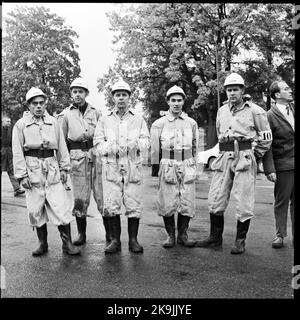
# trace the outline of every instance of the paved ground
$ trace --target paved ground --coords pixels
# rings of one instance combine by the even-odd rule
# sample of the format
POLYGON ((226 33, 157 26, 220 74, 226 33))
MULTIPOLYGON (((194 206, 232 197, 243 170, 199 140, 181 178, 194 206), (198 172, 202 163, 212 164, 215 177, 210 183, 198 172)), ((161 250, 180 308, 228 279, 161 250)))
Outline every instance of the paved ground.
MULTIPOLYGON (((139 241, 144 247, 144 254, 136 255, 129 253, 127 245, 127 220, 122 216, 122 251, 114 255, 104 255, 104 229, 93 199, 89 210, 88 227, 87 231, 88 239, 80 257, 71 257, 63 255, 61 251, 61 243, 57 229, 49 223, 48 228, 49 253, 43 257, 33 258, 30 254, 37 244, 36 235, 28 225, 25 197, 14 198, 6 172, 2 174, 1 205, 1 263, 3 272, 1 285, 6 287, 1 292, 2 297, 43 298, 207 298, 285 298, 289 299, 293 297, 292 282, 293 250, 290 233, 290 221, 288 222, 289 234, 285 242, 286 246, 280 250, 272 249, 270 244, 274 234, 274 221, 272 205, 273 199, 273 185, 260 175, 257 180, 255 209, 256 215, 251 224, 247 240, 246 251, 243 255, 234 256, 230 254, 230 249, 234 241, 236 226, 234 214, 235 201, 231 200, 225 216, 224 245, 222 251, 213 251, 209 249, 195 248, 190 249, 177 246, 168 250, 160 246, 166 237, 162 219, 157 216, 155 207, 157 178, 151 176, 150 168, 144 167, 145 176, 143 189, 144 199, 144 213, 139 232, 139 241)), ((190 224, 189 237, 196 239, 203 238, 209 234, 209 216, 207 212, 207 195, 211 177, 211 173, 203 173, 203 179, 197 183, 197 214, 190 224)), ((72 221, 72 234, 76 235, 76 224, 72 221)))

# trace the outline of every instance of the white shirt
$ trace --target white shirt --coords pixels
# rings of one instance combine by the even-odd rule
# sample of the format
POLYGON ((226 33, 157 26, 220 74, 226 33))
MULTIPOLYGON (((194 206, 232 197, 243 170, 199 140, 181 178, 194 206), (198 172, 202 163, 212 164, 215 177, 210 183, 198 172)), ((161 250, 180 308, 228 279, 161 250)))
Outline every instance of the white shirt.
POLYGON ((292 111, 290 107, 289 114, 287 112, 287 107, 289 106, 285 105, 284 105, 276 103, 276 105, 280 111, 284 116, 288 122, 289 122, 293 129, 294 131, 294 116, 292 111))

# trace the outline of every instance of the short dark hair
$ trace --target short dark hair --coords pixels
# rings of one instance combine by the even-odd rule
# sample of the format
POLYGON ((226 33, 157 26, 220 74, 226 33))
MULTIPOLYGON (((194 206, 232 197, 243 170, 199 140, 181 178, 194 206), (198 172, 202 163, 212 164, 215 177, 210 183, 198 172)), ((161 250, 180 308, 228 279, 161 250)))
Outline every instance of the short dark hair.
POLYGON ((276 100, 276 98, 275 94, 278 92, 280 92, 280 90, 279 83, 282 82, 281 80, 277 81, 279 80, 275 81, 271 84, 269 89, 271 98, 275 100, 276 100))

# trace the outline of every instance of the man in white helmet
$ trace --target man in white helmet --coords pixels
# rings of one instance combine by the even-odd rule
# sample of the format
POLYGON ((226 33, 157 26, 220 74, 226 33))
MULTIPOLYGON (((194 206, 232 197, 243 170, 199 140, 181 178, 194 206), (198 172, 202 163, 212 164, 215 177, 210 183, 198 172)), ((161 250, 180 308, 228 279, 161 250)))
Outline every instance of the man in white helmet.
POLYGON ((73 188, 74 200, 73 214, 76 218, 78 233, 78 237, 72 244, 79 246, 86 243, 87 211, 90 203, 90 199, 92 190, 99 212, 102 212, 103 201, 102 192, 101 165, 100 159, 97 158, 93 147, 93 138, 96 125, 101 115, 100 111, 85 101, 89 93, 88 86, 82 78, 77 78, 70 84, 71 97, 73 101, 71 105, 63 110, 60 122, 67 145, 70 153, 71 165, 71 179, 73 188))
POLYGON ((257 170, 257 162, 265 153, 270 148, 272 141, 272 135, 265 110, 252 102, 251 100, 244 101, 243 97, 245 84, 243 79, 238 73, 232 73, 225 80, 224 86, 228 100, 225 104, 221 106, 217 113, 216 126, 217 134, 219 142, 220 153, 214 162, 212 166, 215 171, 212 179, 208 197, 208 205, 210 216, 210 233, 209 237, 202 241, 197 241, 196 246, 201 247, 221 248, 222 244, 222 235, 224 227, 224 212, 227 208, 232 188, 234 185, 234 195, 237 201, 236 211, 237 227, 236 237, 234 245, 231 250, 231 254, 242 254, 245 250, 245 241, 254 209, 255 197, 255 182, 257 170), (252 146, 255 139, 257 143, 254 148, 252 146))
POLYGON ((30 225, 36 228, 39 244, 38 248, 32 252, 32 256, 39 256, 43 255, 48 251, 47 232, 47 223, 50 219, 58 228, 63 244, 62 248, 64 253, 72 255, 76 255, 80 254, 80 250, 72 245, 70 223, 73 219, 71 208, 71 203, 68 203, 68 195, 64 185, 67 179, 67 174, 70 169, 70 160, 67 148, 62 131, 56 119, 46 112, 46 96, 43 91, 38 88, 31 88, 26 95, 26 100, 29 108, 29 112, 25 112, 22 118, 17 121, 13 129, 12 147, 13 153, 13 163, 15 176, 26 191, 25 192, 30 225))
POLYGON ((131 93, 131 87, 121 79, 112 86, 112 94, 114 102, 114 108, 105 116, 100 119, 95 130, 94 145, 102 158, 103 168, 103 189, 104 205, 103 216, 108 219, 110 234, 112 241, 108 243, 105 249, 105 253, 115 253, 121 250, 121 244, 120 240, 121 228, 120 218, 121 212, 121 205, 124 204, 128 221, 129 250, 134 253, 143 253, 143 247, 138 243, 137 238, 142 209, 141 185, 142 181, 142 163, 141 154, 148 149, 150 135, 145 121, 142 116, 136 113, 134 109, 130 107, 129 101, 131 93))
POLYGON ((158 215, 163 217, 164 222, 168 237, 162 246, 169 249, 175 245, 175 216, 177 213, 177 228, 178 230, 177 243, 186 247, 193 247, 195 242, 188 239, 187 231, 190 219, 195 216, 195 191, 196 169, 196 160, 198 140, 198 127, 196 121, 189 117, 182 110, 186 97, 184 91, 179 86, 173 86, 167 91, 166 98, 169 108, 168 112, 162 117, 153 123, 151 129, 151 164, 158 164, 160 157, 160 149, 161 155, 159 175, 159 186, 157 208, 158 206, 158 215))

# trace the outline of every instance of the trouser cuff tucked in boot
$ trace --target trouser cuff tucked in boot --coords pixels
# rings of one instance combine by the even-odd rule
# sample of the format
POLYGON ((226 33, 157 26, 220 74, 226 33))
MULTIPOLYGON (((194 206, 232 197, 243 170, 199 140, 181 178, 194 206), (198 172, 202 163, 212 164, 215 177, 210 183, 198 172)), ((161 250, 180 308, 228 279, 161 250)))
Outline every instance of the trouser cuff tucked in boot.
POLYGON ((245 242, 247 233, 249 229, 250 221, 252 219, 249 219, 243 222, 237 221, 237 230, 236 239, 234 245, 231 250, 231 254, 240 254, 244 252, 245 250, 245 242))
POLYGON ((32 252, 32 256, 39 256, 43 255, 48 252, 47 233, 47 224, 44 224, 44 225, 40 227, 36 227, 37 237, 38 235, 39 244, 38 248, 32 252))
POLYGON ((208 247, 216 249, 218 249, 222 247, 222 236, 224 228, 224 212, 219 212, 216 214, 210 213, 210 236, 203 240, 197 240, 195 246, 198 247, 208 247))
POLYGON ((105 254, 115 253, 121 250, 121 243, 120 239, 121 231, 121 226, 120 215, 116 215, 116 216, 104 218, 107 219, 107 225, 109 232, 110 238, 110 242, 106 245, 105 250, 105 254))
POLYGON ((129 246, 129 251, 133 252, 134 253, 142 253, 143 251, 143 247, 138 243, 137 238, 139 226, 139 220, 141 219, 135 218, 128 218, 128 232, 129 240, 128 244, 129 246))
POLYGON ((182 214, 178 214, 177 224, 178 234, 177 239, 177 243, 186 247, 194 247, 196 242, 191 240, 188 240, 187 230, 189 225, 190 217, 181 215, 182 214))
POLYGON ((169 248, 174 247, 175 243, 175 218, 173 214, 172 216, 166 217, 164 216, 163 218, 165 226, 166 231, 168 235, 168 236, 167 240, 163 243, 163 247, 165 248, 169 248))

